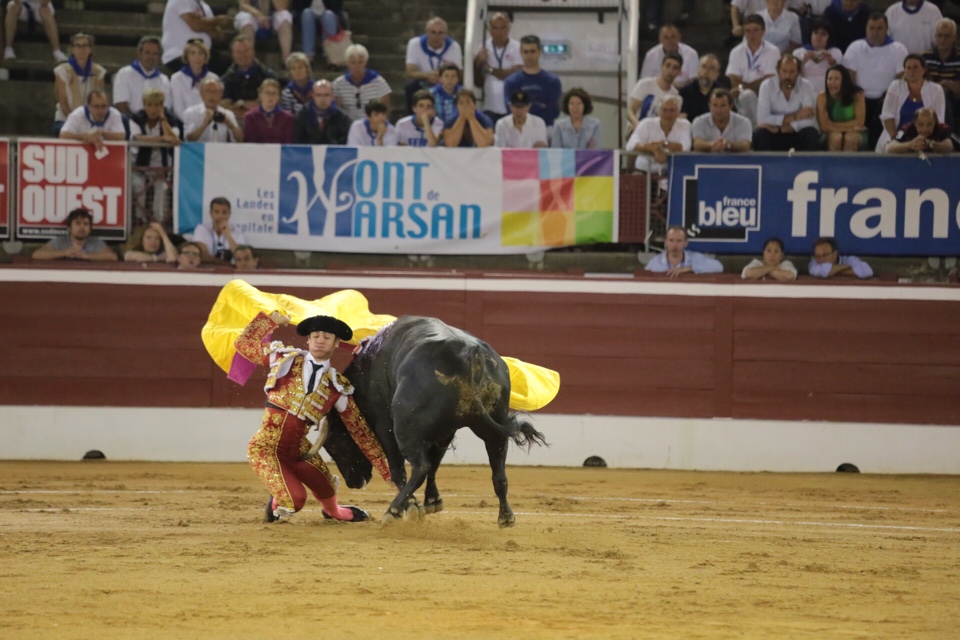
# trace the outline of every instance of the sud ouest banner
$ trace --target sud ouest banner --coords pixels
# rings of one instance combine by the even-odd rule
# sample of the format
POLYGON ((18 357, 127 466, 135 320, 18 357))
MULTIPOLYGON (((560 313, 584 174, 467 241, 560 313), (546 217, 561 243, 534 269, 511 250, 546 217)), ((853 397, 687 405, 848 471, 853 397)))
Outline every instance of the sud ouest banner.
POLYGON ((960 156, 893 157, 866 153, 859 155, 784 154, 778 155, 675 155, 671 161, 669 184, 669 224, 682 226, 687 232, 690 249, 715 253, 760 254, 766 239, 775 236, 783 240, 787 254, 810 254, 816 237, 835 237, 842 253, 865 255, 960 255, 960 156))
POLYGON ((216 197, 226 197, 231 204, 231 224, 256 248, 337 252, 441 254, 490 254, 527 253, 549 247, 617 241, 618 163, 617 151, 553 149, 431 149, 407 147, 382 148, 331 146, 232 144, 185 144, 178 147, 174 201, 175 229, 185 235, 209 220, 209 202, 216 197))

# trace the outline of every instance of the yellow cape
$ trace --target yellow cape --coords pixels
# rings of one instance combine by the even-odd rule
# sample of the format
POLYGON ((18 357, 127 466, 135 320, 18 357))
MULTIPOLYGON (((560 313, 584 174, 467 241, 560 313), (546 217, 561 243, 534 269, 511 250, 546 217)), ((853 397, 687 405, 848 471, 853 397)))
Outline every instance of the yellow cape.
MULTIPOLYGON (((370 313, 367 299, 356 290, 342 290, 313 301, 306 301, 289 295, 264 293, 240 279, 229 282, 222 289, 201 332, 203 342, 210 356, 226 372, 230 372, 236 351, 235 343, 241 332, 259 312, 271 313, 276 310, 289 317, 294 325, 313 315, 329 315, 341 319, 353 329, 353 337, 349 344, 356 344, 364 338, 375 335, 380 329, 396 319, 390 315, 370 313)), ((513 358, 502 357, 509 369, 511 381, 510 407, 517 410, 534 411, 547 405, 558 394, 560 381, 558 372, 513 358)))

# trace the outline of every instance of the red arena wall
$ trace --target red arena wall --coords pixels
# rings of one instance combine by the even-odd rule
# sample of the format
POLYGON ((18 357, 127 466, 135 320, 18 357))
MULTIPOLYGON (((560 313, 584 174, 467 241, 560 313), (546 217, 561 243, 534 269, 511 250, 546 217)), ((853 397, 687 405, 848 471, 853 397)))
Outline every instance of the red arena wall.
MULTIPOLYGON (((896 300, 901 287, 878 284, 842 288, 863 293, 861 299, 843 299, 830 284, 747 285, 726 276, 695 283, 541 278, 541 291, 509 290, 511 279, 426 277, 419 289, 405 273, 402 284, 362 288, 374 313, 432 315, 485 339, 501 353, 549 367, 561 372, 561 393, 544 411, 561 414, 868 422, 920 424, 956 424, 960 410, 956 381, 960 375, 960 300, 956 295, 896 300), (628 292, 639 283, 666 294, 628 292), (479 282, 482 286, 460 286, 464 282, 479 282)), ((19 281, 16 269, 3 269, 0 333, 8 349, 0 364, 0 404, 129 407, 261 407, 261 375, 239 388, 207 357, 199 334, 226 274, 212 284, 178 284, 189 274, 164 273, 164 285, 138 283, 135 271, 125 285, 117 272, 83 272, 108 282, 19 281)), ((297 287, 303 276, 273 273, 271 286, 253 283, 262 289, 313 300, 345 286, 297 287)), ((277 334, 291 343, 299 340, 291 328, 277 334)), ((345 350, 334 363, 343 366, 348 356, 345 350)))

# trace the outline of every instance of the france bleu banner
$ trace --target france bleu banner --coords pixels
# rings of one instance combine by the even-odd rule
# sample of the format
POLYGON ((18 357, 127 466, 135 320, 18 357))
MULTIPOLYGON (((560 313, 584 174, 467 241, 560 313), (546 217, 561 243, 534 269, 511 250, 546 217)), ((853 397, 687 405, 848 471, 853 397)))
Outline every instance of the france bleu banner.
POLYGON ((473 254, 527 253, 545 248, 618 241, 618 159, 616 151, 548 149, 439 149, 404 147, 386 148, 241 144, 184 144, 177 148, 177 177, 174 198, 175 231, 188 234, 198 225, 209 220, 209 200, 222 195, 231 200, 231 220, 257 248, 366 253, 473 254))
POLYGON ((685 227, 691 249, 718 253, 761 254, 765 239, 775 236, 784 240, 786 253, 809 254, 817 236, 836 237, 842 253, 869 255, 958 255, 960 248, 960 157, 894 157, 864 153, 858 156, 809 154, 785 155, 675 155, 671 161, 669 195, 669 223, 685 227))

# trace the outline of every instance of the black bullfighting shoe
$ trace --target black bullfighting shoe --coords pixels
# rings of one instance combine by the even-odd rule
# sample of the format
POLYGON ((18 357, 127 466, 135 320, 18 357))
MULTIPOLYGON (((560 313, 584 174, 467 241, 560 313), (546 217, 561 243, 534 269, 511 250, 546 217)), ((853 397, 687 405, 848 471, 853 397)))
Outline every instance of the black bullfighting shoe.
POLYGON ((343 505, 343 508, 349 509, 353 515, 353 519, 348 521, 336 519, 334 518, 324 511, 321 512, 325 520, 336 520, 340 522, 361 522, 370 520, 369 514, 365 511, 355 506, 343 505))
POLYGON ((274 512, 273 501, 273 497, 269 496, 266 504, 265 511, 265 522, 270 523, 277 521, 278 519, 274 512))

